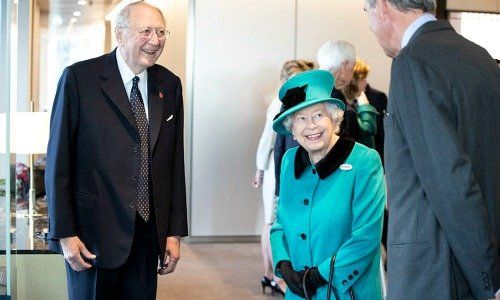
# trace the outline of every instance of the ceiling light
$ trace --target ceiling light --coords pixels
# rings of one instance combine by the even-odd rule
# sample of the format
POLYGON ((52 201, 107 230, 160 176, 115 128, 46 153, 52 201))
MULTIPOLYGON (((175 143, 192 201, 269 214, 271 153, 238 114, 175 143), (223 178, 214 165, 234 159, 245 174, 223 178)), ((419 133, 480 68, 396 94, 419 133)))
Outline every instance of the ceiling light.
POLYGON ((79 0, 78 2, 77 0, 77 4, 81 6, 87 5, 87 1, 83 0, 79 0))
POLYGON ((62 16, 57 15, 55 16, 53 16, 51 20, 51 24, 55 26, 59 26, 62 25, 63 21, 64 20, 60 17, 62 16))
POLYGON ((79 11, 74 11, 73 14, 75 17, 81 16, 81 12, 79 11))
POLYGON ((74 17, 70 19, 70 22, 73 23, 77 22, 78 19, 74 17))

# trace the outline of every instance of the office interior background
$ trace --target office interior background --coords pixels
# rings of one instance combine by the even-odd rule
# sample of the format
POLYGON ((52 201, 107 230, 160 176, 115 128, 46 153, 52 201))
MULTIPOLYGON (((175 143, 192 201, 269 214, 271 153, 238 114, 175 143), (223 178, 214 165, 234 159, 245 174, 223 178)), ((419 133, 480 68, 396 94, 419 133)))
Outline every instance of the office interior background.
MULTIPOLYGON (((263 221, 261 192, 250 185, 255 169, 255 153, 264 124, 266 108, 279 89, 279 73, 283 62, 290 59, 315 60, 317 50, 328 39, 343 39, 355 44, 357 55, 372 67, 368 80, 372 86, 388 92, 391 62, 383 52, 369 29, 363 0, 257 0, 245 1, 223 0, 152 0, 148 2, 161 9, 166 17, 167 29, 172 33, 158 62, 180 76, 183 86, 185 113, 185 148, 190 236, 184 240, 184 248, 191 260, 181 261, 174 277, 161 279, 159 289, 188 274, 190 267, 206 268, 198 271, 210 276, 213 271, 236 279, 225 281, 226 285, 239 291, 238 298, 265 299, 258 288, 261 265, 258 243, 263 221), (211 264, 203 261, 208 249, 224 254, 223 245, 242 248, 240 259, 254 265, 248 277, 240 277, 223 268, 211 270, 211 264)), ((43 180, 49 117, 59 77, 64 67, 78 61, 102 55, 114 49, 114 17, 121 8, 132 1, 108 0, 0 0, 0 294, 17 299, 66 299, 64 260, 61 256, 48 253, 45 238, 47 231, 47 210, 43 180)), ((438 2, 437 17, 448 19, 459 33, 487 49, 495 59, 500 60, 500 0, 443 0, 438 2)), ((183 283, 186 289, 207 288, 195 281, 183 283)), ((237 252, 228 264, 240 266, 237 252)), ((171 299, 183 299, 180 292, 177 297, 171 299)))

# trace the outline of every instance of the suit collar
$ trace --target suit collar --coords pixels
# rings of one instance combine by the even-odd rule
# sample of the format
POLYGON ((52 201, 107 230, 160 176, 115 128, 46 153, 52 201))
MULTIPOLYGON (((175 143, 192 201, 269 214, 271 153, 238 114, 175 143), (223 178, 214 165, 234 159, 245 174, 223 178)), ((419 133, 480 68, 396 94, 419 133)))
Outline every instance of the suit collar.
POLYGON ((434 21, 428 22, 424 24, 415 32, 411 38, 408 43, 408 45, 410 44, 416 39, 420 36, 431 32, 445 30, 453 30, 454 32, 454 29, 448 21, 444 20, 438 20, 434 21))
POLYGON ((411 38, 418 29, 426 23, 429 22, 434 21, 436 20, 435 16, 429 13, 425 13, 419 17, 412 22, 406 29, 402 38, 401 45, 401 49, 405 47, 407 45, 411 38))
MULTIPOLYGON (((342 135, 329 152, 314 166, 320 178, 320 179, 324 179, 331 175, 341 164, 343 164, 350 154, 355 145, 355 141, 342 135)), ((296 151, 294 169, 295 178, 298 179, 307 168, 312 165, 307 152, 302 146, 299 146, 297 153, 296 151)))
POLYGON ((163 103, 164 105, 163 93, 159 89, 161 82, 163 81, 161 77, 156 74, 154 66, 153 68, 148 68, 148 108, 150 128, 150 147, 153 151, 160 129, 162 120, 163 112, 163 103))

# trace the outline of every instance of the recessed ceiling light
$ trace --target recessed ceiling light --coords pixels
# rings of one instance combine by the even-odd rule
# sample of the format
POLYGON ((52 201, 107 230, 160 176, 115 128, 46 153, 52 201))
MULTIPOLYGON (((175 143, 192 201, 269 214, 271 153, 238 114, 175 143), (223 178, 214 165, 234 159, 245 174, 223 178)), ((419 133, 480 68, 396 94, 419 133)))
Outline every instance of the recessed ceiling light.
POLYGON ((78 19, 74 17, 69 20, 73 23, 77 22, 78 19))
POLYGON ((79 0, 78 2, 77 0, 77 4, 81 6, 87 5, 87 1, 83 0, 79 0))
POLYGON ((55 16, 53 16, 51 20, 51 24, 55 26, 59 26, 62 25, 63 21, 64 20, 60 17, 62 16, 57 15, 55 16))
POLYGON ((79 11, 74 11, 73 14, 75 17, 81 16, 81 12, 79 11))

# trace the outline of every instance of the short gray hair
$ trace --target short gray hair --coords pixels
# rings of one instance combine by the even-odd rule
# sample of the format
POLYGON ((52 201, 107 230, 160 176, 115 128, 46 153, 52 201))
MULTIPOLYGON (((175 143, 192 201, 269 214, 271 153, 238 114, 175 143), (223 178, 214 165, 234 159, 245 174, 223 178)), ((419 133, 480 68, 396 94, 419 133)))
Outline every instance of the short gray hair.
MULTIPOLYGON (((408 12, 412 10, 420 10, 426 13, 434 13, 436 9, 436 0, 387 0, 390 4, 402 12, 408 12)), ((364 0, 370 7, 370 8, 374 8, 377 4, 377 0, 364 0)))
MULTIPOLYGON (((343 120, 344 112, 338 105, 328 102, 323 102, 325 109, 328 111, 329 117, 334 125, 340 125, 341 121, 343 120)), ((289 115, 284 119, 282 124, 288 132, 292 133, 292 120, 295 113, 289 115)), ((338 131, 337 134, 339 134, 338 131)))
POLYGON ((317 59, 319 66, 319 70, 326 70, 333 73, 341 69, 343 63, 347 61, 354 64, 356 59, 355 48, 352 44, 346 41, 340 40, 331 40, 322 45, 317 54, 317 59))
POLYGON ((158 8, 154 6, 143 1, 136 1, 138 2, 134 2, 127 5, 120 11, 115 20, 116 28, 123 28, 129 26, 130 16, 131 11, 137 6, 142 5, 148 6, 158 11, 162 18, 164 23, 165 23, 165 19, 163 14, 161 10, 158 8))

